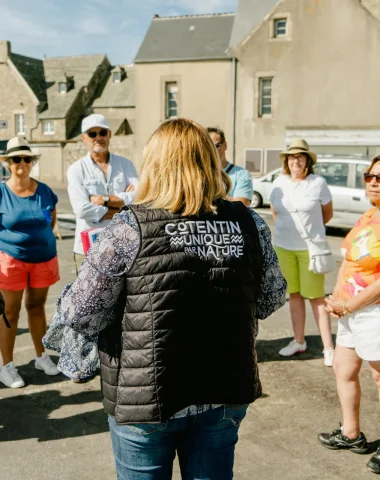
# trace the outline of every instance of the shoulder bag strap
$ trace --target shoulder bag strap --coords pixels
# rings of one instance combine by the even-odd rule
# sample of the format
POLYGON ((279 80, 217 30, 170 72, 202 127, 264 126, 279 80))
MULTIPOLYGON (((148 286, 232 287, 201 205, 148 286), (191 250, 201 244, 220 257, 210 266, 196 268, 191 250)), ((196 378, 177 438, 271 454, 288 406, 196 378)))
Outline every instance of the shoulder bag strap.
POLYGON ((295 209, 292 201, 291 196, 289 196, 289 200, 292 206, 294 212, 293 216, 293 212, 290 212, 296 224, 296 226, 303 239, 306 241, 311 241, 311 239, 306 230, 303 224, 299 213, 297 209, 295 209))
POLYGON ((226 174, 227 172, 227 174, 231 171, 234 166, 233 164, 229 164, 229 165, 225 171, 226 174))

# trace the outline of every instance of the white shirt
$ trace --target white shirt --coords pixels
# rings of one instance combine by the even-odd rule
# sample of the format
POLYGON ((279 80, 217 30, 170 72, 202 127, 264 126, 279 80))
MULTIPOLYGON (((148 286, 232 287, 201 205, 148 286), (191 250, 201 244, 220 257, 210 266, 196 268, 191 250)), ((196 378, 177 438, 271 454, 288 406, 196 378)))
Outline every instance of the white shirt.
POLYGON ((323 221, 321 206, 327 204, 332 201, 331 193, 324 178, 318 175, 310 174, 304 180, 297 182, 293 182, 289 175, 281 175, 277 177, 273 184, 269 199, 277 215, 274 227, 274 245, 289 250, 307 250, 307 245, 297 228, 293 217, 296 209, 299 213, 302 223, 311 239, 317 241, 326 239, 325 227, 323 221))
POLYGON ((110 154, 107 172, 107 180, 99 166, 91 159, 90 152, 86 156, 75 162, 67 169, 68 193, 73 211, 76 216, 76 225, 74 247, 74 253, 80 254, 84 255, 80 232, 92 228, 105 227, 111 220, 105 220, 101 221, 102 217, 107 213, 108 209, 107 207, 92 204, 88 198, 92 195, 115 195, 121 199, 126 205, 132 203, 136 194, 138 182, 138 178, 136 170, 131 161, 125 158, 114 154, 110 154), (129 184, 136 186, 134 192, 124 192, 129 184))

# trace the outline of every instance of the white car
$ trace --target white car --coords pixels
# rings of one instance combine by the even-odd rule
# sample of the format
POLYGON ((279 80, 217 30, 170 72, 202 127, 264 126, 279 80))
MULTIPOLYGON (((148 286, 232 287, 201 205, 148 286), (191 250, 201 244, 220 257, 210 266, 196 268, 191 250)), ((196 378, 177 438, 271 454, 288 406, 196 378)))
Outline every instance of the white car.
MULTIPOLYGON (((363 174, 371 163, 369 157, 359 156, 318 155, 318 160, 314 168, 314 172, 324 177, 330 189, 333 199, 333 217, 327 225, 342 228, 351 228, 359 218, 371 205, 366 195, 363 177, 363 174)), ((269 205, 269 196, 273 182, 277 176, 282 174, 282 168, 278 168, 261 177, 252 179, 254 193, 251 204, 253 208, 258 208, 264 205, 269 205)))

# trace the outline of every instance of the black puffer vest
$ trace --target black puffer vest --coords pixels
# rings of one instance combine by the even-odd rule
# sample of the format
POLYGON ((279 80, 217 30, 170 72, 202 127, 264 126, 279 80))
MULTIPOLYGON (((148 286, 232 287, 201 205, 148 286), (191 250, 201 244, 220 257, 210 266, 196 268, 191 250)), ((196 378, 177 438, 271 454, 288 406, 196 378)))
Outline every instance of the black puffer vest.
POLYGON ((218 207, 218 214, 187 218, 171 214, 166 211, 148 209, 143 206, 132 206, 140 228, 141 247, 137 257, 125 280, 125 290, 120 301, 120 323, 112 325, 102 332, 99 339, 103 400, 106 411, 116 418, 118 424, 165 421, 175 413, 190 405, 217 404, 242 404, 252 402, 262 394, 256 362, 255 335, 257 324, 255 317, 255 303, 262 276, 262 255, 256 225, 246 208, 239 202, 221 201, 218 207))

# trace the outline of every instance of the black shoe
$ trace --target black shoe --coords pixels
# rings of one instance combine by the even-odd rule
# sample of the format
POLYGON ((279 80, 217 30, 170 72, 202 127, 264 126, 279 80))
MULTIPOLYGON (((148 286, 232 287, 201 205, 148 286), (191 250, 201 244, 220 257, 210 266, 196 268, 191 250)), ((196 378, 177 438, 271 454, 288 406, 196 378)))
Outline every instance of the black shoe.
MULTIPOLYGON (((337 429, 330 433, 322 433, 318 435, 318 439, 323 446, 331 450, 346 449, 350 450, 355 453, 362 454, 367 453, 368 449, 369 449, 365 435, 361 432, 359 436, 354 439, 350 439, 343 434, 341 429, 337 429)), ((380 455, 379 457, 379 468, 380 466, 380 455)))
POLYGON ((380 448, 379 446, 376 452, 370 459, 367 464, 367 466, 373 473, 380 474, 380 448))

